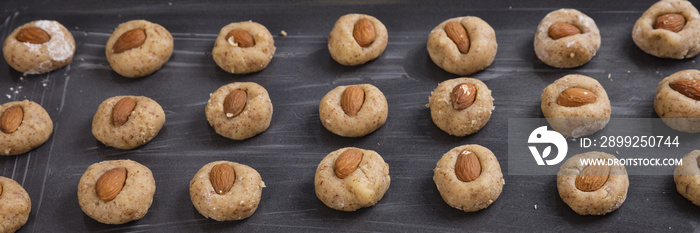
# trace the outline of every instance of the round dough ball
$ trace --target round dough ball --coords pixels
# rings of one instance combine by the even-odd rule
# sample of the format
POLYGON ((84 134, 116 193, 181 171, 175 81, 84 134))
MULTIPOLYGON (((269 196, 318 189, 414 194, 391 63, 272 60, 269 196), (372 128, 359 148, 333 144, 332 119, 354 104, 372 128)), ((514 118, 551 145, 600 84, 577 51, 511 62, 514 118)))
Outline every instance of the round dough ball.
POLYGON ((334 209, 344 211, 354 211, 358 209, 375 205, 383 196, 388 189, 390 184, 389 167, 380 155, 374 151, 351 147, 345 147, 332 152, 325 157, 319 164, 316 171, 314 180, 316 196, 327 206, 334 209), (336 176, 334 169, 336 160, 340 155, 348 149, 357 149, 361 151, 363 155, 358 168, 351 173, 346 177, 342 179, 336 176))
POLYGON ((475 212, 486 208, 492 204, 500 195, 505 182, 501 170, 499 162, 491 150, 479 145, 473 144, 471 145, 464 145, 456 147, 444 154, 435 167, 433 179, 441 196, 446 203, 454 208, 468 212, 475 212), (455 170, 455 166, 458 156, 464 149, 473 152, 478 159, 481 167, 481 173, 476 179, 466 182, 458 179, 455 170))
POLYGON ((0 130, 0 155, 16 155, 23 154, 38 147, 47 141, 53 132, 53 123, 50 117, 44 108, 33 101, 26 100, 20 101, 10 102, 0 105, 0 114, 4 113, 9 108, 16 106, 20 106, 23 111, 23 116, 22 121, 16 131, 8 134, 0 130))
POLYGON ((659 84, 654 101, 654 107, 657 114, 665 124, 674 129, 682 132, 691 133, 696 133, 700 132, 700 100, 696 100, 684 95, 670 87, 669 83, 679 80, 694 80, 700 82, 700 70, 689 69, 677 72, 663 79, 659 84))
POLYGON ((56 21, 46 20, 40 20, 27 23, 15 29, 5 40, 3 47, 4 58, 10 66, 16 70, 25 74, 40 74, 49 72, 63 67, 71 62, 75 51, 75 42, 71 33, 61 24, 56 21), (30 27, 36 27, 41 29, 47 33, 50 37, 49 41, 41 44, 37 44, 26 42, 21 42, 17 40, 18 32, 24 28, 30 27))
POLYGON ((203 166, 195 175, 190 183, 190 197, 193 204, 200 214, 206 217, 219 221, 241 220, 250 217, 256 210, 261 199, 261 192, 265 185, 261 178, 260 174, 254 169, 245 165, 227 161, 216 161, 203 166), (235 175, 235 180, 230 190, 223 194, 217 194, 212 185, 210 178, 210 173, 212 168, 220 164, 227 164, 233 168, 235 175))
POLYGON ((610 119, 611 107, 606 91, 597 80, 583 75, 571 74, 563 77, 557 80, 545 88, 541 97, 541 107, 543 114, 553 129, 566 137, 572 137, 576 138, 592 134, 604 128, 610 119), (570 88, 581 88, 589 91, 596 95, 596 100, 592 103, 576 107, 568 107, 557 104, 557 100, 561 93, 570 88))
POLYGON ((427 43, 427 48, 429 55, 433 62, 447 72, 459 75, 468 75, 483 70, 492 64, 497 51, 497 43, 494 29, 487 23, 478 17, 470 16, 452 18, 447 20, 437 26, 430 32, 427 43), (458 49, 456 44, 447 35, 444 29, 445 25, 451 21, 459 22, 465 29, 470 42, 469 51, 465 54, 461 53, 458 49))
POLYGON ((348 86, 339 86, 327 93, 322 99, 319 106, 319 114, 321 122, 326 129, 337 135, 345 137, 361 137, 369 134, 375 131, 385 123, 388 116, 388 103, 383 93, 377 88, 370 84, 359 84, 355 86, 358 86, 364 91, 365 95, 364 101, 360 109, 355 116, 350 116, 345 113, 341 106, 341 97, 343 93, 348 86))
POLYGON ((682 0, 663 0, 656 3, 649 8, 635 23, 632 33, 632 37, 636 45, 641 49, 647 53, 657 57, 678 59, 691 58, 700 53, 700 15, 697 9, 692 5, 690 1, 682 0), (663 29, 654 29, 655 23, 658 17, 670 13, 676 13, 682 15, 686 20, 685 25, 680 32, 675 32, 663 29))
POLYGON ((235 74, 243 74, 257 72, 266 68, 271 60, 276 50, 273 37, 266 27, 258 23, 249 21, 232 23, 222 28, 215 42, 212 52, 213 59, 220 68, 227 72, 235 74), (250 47, 240 47, 234 41, 233 37, 227 38, 228 33, 234 30, 242 30, 250 34, 254 41, 254 46, 250 47))
POLYGON ((107 99, 100 104, 97 111, 94 116, 92 124, 92 132, 96 139, 108 146, 124 150, 128 150, 136 148, 146 144, 156 137, 165 122, 165 114, 161 106, 153 100, 144 96, 116 96, 107 99), (123 98, 132 98, 136 103, 135 107, 125 123, 120 126, 114 126, 112 117, 114 105, 123 98))
POLYGON ((448 134, 461 137, 475 133, 485 126, 495 108, 493 104, 494 99, 491 95, 491 91, 482 81, 472 78, 457 78, 444 81, 438 85, 429 98, 429 105, 433 122, 442 130, 448 134), (453 102, 451 96, 454 88, 463 83, 474 85, 476 89, 476 96, 473 104, 464 109, 458 110, 453 107, 453 102))
POLYGON ((626 199, 627 192, 629 185, 628 175, 624 166, 618 165, 611 167, 607 181, 599 189, 589 192, 585 192, 578 189, 575 184, 576 177, 588 166, 582 165, 581 161, 587 159, 599 159, 603 160, 616 159, 616 157, 608 153, 594 151, 576 155, 570 158, 561 166, 557 176, 557 186, 560 197, 570 208, 580 215, 603 215, 618 209, 626 199))
POLYGON ((574 9, 561 9, 548 13, 538 25, 534 40, 534 46, 537 57, 547 65, 559 68, 571 68, 581 66, 590 61, 596 54, 601 44, 601 40, 600 33, 593 19, 582 13, 574 9), (555 40, 549 36, 549 29, 551 25, 559 22, 568 23, 578 28, 582 33, 561 38, 555 40))
POLYGON ((153 73, 158 70, 168 61, 172 54, 173 48, 173 38, 169 31, 160 25, 144 20, 133 20, 121 24, 117 27, 108 40, 106 44, 105 52, 108 61, 113 70, 124 77, 133 78, 138 78, 146 76, 153 73), (142 45, 116 54, 112 47, 123 34, 134 29, 140 29, 144 30, 146 37, 142 45))
POLYGON ((0 176, 0 186, 2 186, 2 191, 0 194, 0 220, 0 232, 15 232, 27 222, 31 208, 31 201, 29 195, 23 187, 12 179, 0 176))
POLYGON ((700 170, 698 160, 699 155, 700 157, 700 150, 693 150, 684 157, 682 159, 682 164, 677 166, 674 172, 674 180, 676 184, 677 191, 684 197, 690 201, 695 205, 700 206, 700 170))
POLYGON ((242 140, 250 138, 263 132, 270 126, 273 110, 273 106, 265 88, 253 82, 234 82, 221 87, 211 94, 206 106, 205 112, 208 122, 215 130, 217 134, 235 140, 242 140), (226 97, 234 90, 241 90, 247 92, 247 101, 241 113, 235 116, 230 117, 225 113, 223 104, 226 97))
POLYGON ((328 49, 333 59, 342 65, 349 66, 354 66, 363 64, 375 59, 383 53, 386 47, 388 40, 388 35, 386 27, 379 20, 372 16, 364 14, 348 14, 339 18, 336 22, 328 38, 328 49), (375 30, 375 38, 368 47, 364 47, 360 46, 353 35, 355 23, 362 19, 366 19, 372 24, 375 30))
POLYGON ((99 222, 106 224, 121 224, 140 219, 146 214, 152 203, 156 187, 154 178, 150 169, 141 164, 131 160, 111 160, 90 165, 80 179, 77 192, 79 204, 85 214, 99 222), (127 170, 126 180, 123 187, 115 199, 106 202, 98 197, 96 190, 96 184, 98 179, 106 172, 114 168, 123 168, 127 170))

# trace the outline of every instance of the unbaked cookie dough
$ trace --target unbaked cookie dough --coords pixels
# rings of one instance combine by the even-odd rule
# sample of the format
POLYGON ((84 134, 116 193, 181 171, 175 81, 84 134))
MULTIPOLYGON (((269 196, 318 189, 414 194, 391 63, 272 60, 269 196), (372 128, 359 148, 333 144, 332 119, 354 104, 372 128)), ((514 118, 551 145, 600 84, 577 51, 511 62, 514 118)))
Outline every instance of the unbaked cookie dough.
POLYGON ((160 25, 143 20, 133 20, 124 23, 118 26, 107 41, 105 51, 107 59, 113 70, 124 77, 133 78, 138 78, 146 76, 153 73, 161 68, 169 59, 173 51, 173 37, 165 28, 160 25), (119 40, 124 41, 116 45, 119 40))
POLYGON ((48 140, 53 131, 53 123, 50 117, 44 108, 33 101, 25 100, 21 101, 10 102, 0 105, 0 119, 6 118, 10 124, 0 126, 0 155, 16 155, 23 154, 38 147, 48 140))
POLYGON ((92 124, 92 132, 96 139, 108 146, 124 150, 130 150, 144 145, 149 142, 155 137, 161 129, 165 121, 165 114, 161 106, 156 102, 148 97, 140 96, 116 96, 107 99, 100 104, 97 111, 94 116, 92 124))
POLYGON ((260 174, 254 169, 248 166, 242 164, 226 161, 216 161, 203 166, 195 175, 190 183, 190 194, 191 200, 197 210, 204 216, 219 221, 241 220, 250 217, 256 210, 261 199, 261 192, 265 185, 261 178, 260 174))
POLYGON ((545 88, 541 96, 541 109, 544 116, 553 129, 566 137, 572 137, 576 138, 592 134, 604 128, 610 119, 611 111, 611 106, 606 91, 597 80, 583 75, 571 74, 563 77, 557 80, 545 88))
POLYGON ((441 196, 446 203, 454 208, 468 212, 475 212, 486 208, 492 204, 500 195, 505 182, 501 170, 499 162, 491 150, 479 145, 473 144, 471 145, 464 145, 456 147, 444 154, 435 167, 433 179, 441 196))
POLYGON ((328 48, 332 58, 342 65, 349 66, 354 66, 363 64, 375 59, 383 53, 386 47, 388 40, 388 35, 386 27, 379 20, 372 16, 364 14, 348 14, 339 18, 336 22, 328 38, 328 48))
POLYGON ((314 180, 316 196, 327 206, 334 209, 344 211, 354 211, 358 209, 375 205, 383 196, 389 187, 390 183, 389 169, 388 165, 379 154, 374 151, 351 147, 345 147, 332 152, 325 157, 319 164, 316 171, 314 180))
POLYGON ((212 52, 213 59, 220 68, 227 72, 235 74, 243 74, 257 72, 266 68, 271 60, 276 50, 273 37, 266 27, 258 23, 250 21, 232 23, 222 28, 215 42, 212 52))
POLYGON ((580 215, 603 215, 618 209, 626 199, 627 192, 629 185, 628 176, 625 167, 621 165, 609 166, 584 166, 581 161, 586 159, 595 160, 606 161, 617 158, 610 154, 595 151, 579 154, 574 156, 565 161, 557 175, 557 186, 560 197, 570 208, 580 215))
POLYGON ((700 155, 700 150, 694 150, 689 153, 684 157, 682 159, 682 164, 677 166, 674 172, 674 179, 676 186, 677 191, 684 197, 690 201, 695 205, 700 206, 700 171, 698 159, 700 155))
POLYGON ((140 219, 146 214, 152 203, 156 187, 154 178, 150 169, 132 160, 111 160, 90 165, 80 179, 77 192, 79 204, 85 214, 101 223, 110 224, 121 224, 140 219), (98 187, 102 187, 102 182, 106 185, 104 189, 110 191, 112 200, 104 201, 105 196, 101 196, 102 192, 98 191, 98 187), (118 170, 125 171, 120 178, 117 172, 118 170), (103 177, 106 174, 115 174, 110 175, 103 177), (105 181, 100 182, 101 178, 105 181))
POLYGON ((75 42, 71 33, 61 24, 56 21, 46 20, 40 20, 27 23, 15 29, 5 40, 3 47, 4 57, 8 64, 16 70, 25 74, 40 74, 49 72, 65 66, 71 62, 75 51, 75 42))
POLYGON ((427 49, 430 57, 434 63, 446 71, 458 75, 468 75, 483 70, 492 64, 497 51, 497 44, 495 32, 491 26, 480 18, 472 16, 465 16, 448 19, 437 26, 430 32, 427 43, 427 49), (467 33, 460 33, 462 37, 460 43, 468 38, 468 43, 460 50, 454 40, 449 37, 445 29, 449 22, 457 22, 457 26, 461 25, 467 33))
POLYGON ((207 120, 219 135, 235 140, 242 140, 250 138, 263 132, 270 126, 273 110, 273 106, 265 88, 253 82, 234 82, 221 87, 211 94, 206 106, 205 112, 207 120))
POLYGON ((360 84, 349 86, 339 86, 327 93, 322 99, 319 106, 319 114, 321 122, 326 129, 337 135, 345 137, 362 137, 375 131, 385 123, 388 115, 388 103, 383 93, 377 88, 370 84, 360 84), (346 112, 345 108, 354 108, 354 114, 346 112), (342 104, 344 99, 349 100, 345 102, 352 102, 352 104, 342 104))
POLYGON ((29 195, 23 187, 12 179, 0 176, 0 220, 0 232, 15 232, 27 222, 31 209, 31 201, 29 195))
POLYGON ((495 108, 493 104, 494 99, 491 95, 491 91, 482 81, 471 78, 457 78, 444 81, 438 85, 429 98, 429 105, 433 122, 442 130, 448 134, 461 137, 475 133, 485 126, 489 120, 492 112, 495 108))
POLYGON ((696 133, 700 132, 700 93, 697 91, 700 90, 700 70, 689 69, 677 72, 663 79, 659 84, 654 101, 654 107, 657 114, 665 124, 674 129, 682 132, 691 133, 696 133))
POLYGON ((596 54, 601 44, 601 40, 600 33, 593 19, 575 9, 561 9, 548 13, 538 25, 534 40, 534 46, 537 57, 547 65, 559 68, 571 68, 583 65, 590 61, 596 54), (553 38, 552 36, 561 38, 553 38))
POLYGON ((680 0, 662 0, 651 6, 635 23, 632 33, 632 37, 636 45, 641 49, 647 53, 657 57, 678 59, 691 58, 700 53, 700 15, 697 9, 692 5, 690 1, 680 0), (675 20, 669 21, 667 16, 675 16, 675 20), (682 23, 684 18, 685 24, 682 23), (657 22, 660 27, 657 27, 657 22), (673 29, 668 30, 663 28, 673 29), (672 30, 676 29, 680 31, 672 30))

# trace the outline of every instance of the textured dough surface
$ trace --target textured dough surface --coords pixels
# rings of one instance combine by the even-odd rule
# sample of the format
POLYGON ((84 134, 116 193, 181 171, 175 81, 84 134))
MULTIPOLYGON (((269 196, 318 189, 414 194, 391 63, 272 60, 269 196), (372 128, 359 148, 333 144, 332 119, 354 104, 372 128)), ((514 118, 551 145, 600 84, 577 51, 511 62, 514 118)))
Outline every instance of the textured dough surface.
POLYGON ((203 166, 195 175, 190 183, 190 197, 193 204, 200 214, 206 217, 219 221, 241 220, 250 217, 256 210, 261 199, 261 192, 265 185, 261 178, 260 174, 254 169, 245 165, 227 161, 216 161, 203 166), (236 180, 231 188, 227 193, 220 195, 216 193, 211 183, 209 174, 212 168, 219 164, 227 164, 232 167, 235 173, 236 180))
POLYGON ((693 133, 700 132, 700 101, 690 98, 671 88, 668 83, 681 79, 700 80, 700 70, 689 69, 677 72, 663 79, 659 84, 654 101, 654 107, 657 114, 665 124, 674 129, 682 132, 693 133))
POLYGON ((234 82, 221 87, 211 94, 206 106, 205 112, 207 120, 219 135, 236 140, 243 140, 259 134, 265 131, 270 125, 273 112, 273 106, 265 88, 253 82, 234 82), (247 102, 242 112, 238 115, 231 118, 226 116, 224 112, 223 103, 227 95, 232 91, 237 89, 244 90, 247 94, 247 102))
POLYGON ((598 81, 585 75, 570 74, 563 77, 557 80, 545 88, 541 97, 541 109, 546 119, 553 129, 566 137, 575 137, 575 138, 592 134, 604 128, 610 119, 611 107, 606 91, 598 81), (596 102, 577 107, 567 107, 557 104, 557 99, 564 90, 575 87, 586 89, 592 92, 597 96, 596 102))
POLYGON ((266 27, 258 23, 249 21, 232 23, 222 28, 216 39, 212 53, 213 59, 220 68, 227 72, 235 74, 242 74, 256 72, 260 71, 267 67, 273 56, 276 50, 273 37, 266 27), (240 47, 236 44, 228 41, 226 35, 231 31, 236 29, 244 30, 249 33, 253 38, 255 42, 255 46, 244 48, 240 47))
POLYGON ((23 187, 12 179, 0 176, 0 185, 2 185, 2 192, 0 195, 0 220, 0 232, 15 232, 27 222, 31 209, 31 201, 29 195, 23 187))
POLYGON ((559 68, 571 68, 583 65, 590 61, 596 54, 601 44, 601 40, 600 33, 593 19, 577 10, 573 9, 561 9, 547 14, 538 25, 534 40, 534 46, 537 57, 547 65, 559 68), (558 22, 564 22, 575 26, 581 30, 580 34, 565 37, 555 40, 549 36, 548 32, 551 25, 558 22))
POLYGON ((102 102, 94 116, 92 124, 92 132, 96 139, 108 146, 124 150, 134 149, 147 143, 157 136, 165 121, 165 114, 161 106, 156 102, 148 97, 140 96, 114 96, 102 102), (112 122, 112 111, 115 104, 124 97, 133 98, 136 102, 136 106, 129 117, 127 122, 120 126, 114 126, 112 122))
POLYGON ((325 157, 319 164, 316 171, 314 180, 316 196, 327 206, 334 209, 344 211, 354 211, 361 208, 373 206, 380 200, 388 189, 390 184, 389 167, 380 155, 374 151, 351 147, 345 147, 332 152, 325 157), (363 157, 358 168, 348 176, 343 179, 338 178, 334 172, 335 161, 346 149, 360 149, 363 153, 363 157))
POLYGON ((339 18, 336 22, 329 36, 328 43, 328 48, 332 58, 339 63, 346 66, 353 66, 363 64, 375 59, 383 53, 386 47, 388 40, 388 35, 386 27, 379 20, 372 16, 363 14, 348 14, 339 18), (367 19, 375 27, 375 40, 367 47, 361 47, 357 42, 353 36, 354 24, 361 19, 367 19))
POLYGON ((6 39, 3 46, 3 51, 4 57, 8 64, 16 70, 25 74, 40 74, 49 72, 65 66, 71 62, 75 51, 75 42, 71 33, 61 24, 56 21, 44 20, 39 20, 27 23, 15 29, 6 39), (40 28, 47 32, 51 38, 48 42, 41 44, 34 44, 26 42, 21 42, 16 39, 17 33, 23 28, 32 26, 40 28))
POLYGON ((146 214, 152 203, 156 187, 154 178, 150 169, 132 160, 112 160, 93 164, 89 166, 79 181, 78 190, 78 200, 81 208, 85 214, 101 223, 110 224, 121 224, 140 219, 146 214), (127 177, 124 185, 120 193, 113 200, 106 202, 100 199, 97 195, 95 186, 98 179, 107 171, 118 167, 124 167, 127 171, 127 177))
POLYGON ((494 99, 491 95, 491 91, 482 81, 471 78, 457 78, 444 81, 438 85, 429 98, 429 105, 433 122, 441 129, 450 135, 459 136, 466 136, 477 132, 486 125, 490 118, 492 112, 495 108, 493 104, 494 99), (460 110, 454 109, 452 105, 451 94, 455 86, 463 83, 468 83, 474 85, 477 91, 476 97, 474 103, 467 108, 460 110))
POLYGON ((0 155, 16 155, 23 154, 40 146, 49 139, 53 131, 53 123, 50 117, 44 108, 33 101, 25 100, 21 101, 10 102, 0 105, 0 114, 4 113, 6 109, 18 105, 22 108, 24 113, 22 122, 16 131, 10 134, 0 131, 0 155))
POLYGON ((700 169, 698 166, 697 158, 700 156, 700 150, 693 150, 684 157, 682 159, 682 165, 677 166, 674 171, 674 179, 676 186, 677 191, 684 197, 690 201, 695 205, 700 206, 700 169))
POLYGON ((124 77, 133 78, 143 77, 153 73, 158 70, 168 61, 172 54, 174 44, 172 36, 169 31, 160 25, 143 20, 133 20, 124 23, 118 26, 107 41, 105 51, 107 59, 113 70, 124 77), (141 46, 119 53, 114 53, 113 46, 120 36, 126 32, 138 28, 145 30, 146 36, 146 40, 141 46))
POLYGON ((319 106, 319 114, 321 122, 326 129, 337 135, 345 137, 361 137, 373 132, 383 125, 386 121, 388 116, 388 103, 383 93, 377 88, 370 84, 360 84, 358 85, 365 93, 365 99, 362 106, 355 116, 350 116, 345 113, 340 104, 342 94, 348 86, 339 86, 327 93, 322 99, 319 106))
POLYGON ((632 37, 636 45, 641 49, 647 53, 657 57, 678 59, 691 58, 700 53, 700 15, 697 9, 692 5, 690 1, 680 0, 662 0, 651 6, 635 23, 632 33, 632 37), (676 33, 665 29, 653 29, 657 17, 669 13, 678 13, 685 17, 687 23, 682 30, 676 33))
POLYGON ((447 72, 459 75, 468 75, 483 70, 491 65, 497 52, 497 43, 494 29, 487 23, 478 17, 470 16, 452 18, 447 20, 437 26, 430 32, 427 43, 427 48, 429 55, 433 62, 447 72), (470 48, 467 54, 463 54, 458 50, 457 45, 445 34, 444 25, 451 21, 459 22, 466 30, 470 41, 470 48))

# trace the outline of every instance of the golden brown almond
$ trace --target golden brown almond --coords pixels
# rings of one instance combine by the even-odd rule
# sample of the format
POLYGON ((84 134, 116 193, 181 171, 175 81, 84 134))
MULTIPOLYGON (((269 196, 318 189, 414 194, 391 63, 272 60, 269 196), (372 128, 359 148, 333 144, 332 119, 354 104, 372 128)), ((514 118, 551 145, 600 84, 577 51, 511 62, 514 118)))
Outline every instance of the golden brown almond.
POLYGON ((40 28, 36 27, 25 27, 20 29, 15 38, 19 41, 21 42, 25 42, 35 44, 41 44, 50 41, 51 38, 49 34, 44 30, 40 28))
POLYGON ((367 19, 364 18, 357 21, 354 25, 353 32, 353 36, 357 43, 362 47, 366 47, 370 46, 375 39, 376 35, 375 29, 372 23, 367 19))
POLYGON ((96 186, 96 192, 99 198, 106 202, 110 201, 116 198, 123 188, 125 184, 127 176, 127 171, 125 167, 121 167, 111 169, 106 172, 97 180, 96 186))
POLYGON ((698 167, 700 167, 700 156, 699 156, 696 158, 698 167))
POLYGON ((471 151, 465 149, 465 150, 461 151, 458 156, 456 160, 455 167, 455 172, 456 176, 460 181, 467 182, 473 181, 479 177, 481 172, 481 165, 479 160, 475 153, 471 151))
POLYGON ((238 29, 234 29, 229 32, 226 36, 226 40, 231 44, 238 47, 245 48, 254 46, 256 44, 254 39, 251 35, 251 34, 244 30, 238 29))
POLYGON ((679 79, 669 83, 669 86, 674 90, 688 97, 689 98, 696 100, 700 100, 700 80, 684 79, 679 79))
POLYGON ((213 188, 217 194, 222 195, 227 193, 232 187, 235 182, 236 178, 235 172, 230 165, 225 163, 221 163, 214 166, 211 170, 209 174, 209 178, 213 188))
POLYGON ((571 24, 563 22, 559 22, 552 24, 549 28, 548 33, 551 38, 555 40, 565 37, 580 34, 582 33, 580 29, 577 27, 571 24))
POLYGON ((132 29, 122 34, 113 45, 112 49, 114 53, 121 53, 125 51, 140 47, 144 43, 146 39, 146 34, 144 29, 132 29))
POLYGON ((3 192, 2 184, 0 184, 0 196, 2 196, 2 190, 3 192))
POLYGON ((128 121, 130 116, 135 109, 136 103, 134 99, 130 97, 123 97, 113 106, 112 113, 112 121, 114 126, 120 126, 124 124, 128 121))
POLYGON ((24 115, 22 106, 15 105, 6 109, 0 117, 0 130, 5 133, 8 134, 15 132, 21 124, 23 120, 23 115, 24 115))
POLYGON ((225 98, 223 104, 224 112, 227 117, 235 117, 241 113, 244 109, 247 103, 247 94, 244 90, 237 89, 230 92, 225 98))
POLYGON ((609 176, 610 170, 610 166, 592 165, 587 167, 575 178, 575 187, 580 190, 586 192, 590 192, 595 191, 601 188, 607 181, 609 176))
POLYGON ((352 86, 348 86, 344 91, 341 96, 340 105, 344 112, 349 116, 355 116, 360 110, 365 100, 365 93, 363 89, 357 85, 352 86))
POLYGON ((454 87, 450 95, 452 103, 453 108, 457 110, 461 110, 467 108, 473 104, 476 98, 476 88, 474 85, 467 83, 463 83, 454 87))
POLYGON ((351 174, 358 168, 361 161, 363 157, 363 152, 359 149, 354 148, 350 148, 342 152, 337 158, 334 165, 334 173, 338 178, 343 179, 351 174))
POLYGON ((593 92, 586 89, 573 87, 575 88, 569 88, 560 93, 557 99, 557 104, 567 107, 577 107, 596 102, 597 96, 593 92))
POLYGON ((671 13, 669 14, 665 14, 658 17, 657 18, 654 27, 654 29, 663 29, 675 32, 678 32, 682 30, 686 23, 686 21, 685 17, 679 14, 675 13, 671 13))
POLYGON ((457 46, 459 51, 463 54, 467 54, 470 48, 470 41, 466 30, 463 25, 458 22, 454 21, 450 21, 445 24, 444 29, 447 35, 457 46))

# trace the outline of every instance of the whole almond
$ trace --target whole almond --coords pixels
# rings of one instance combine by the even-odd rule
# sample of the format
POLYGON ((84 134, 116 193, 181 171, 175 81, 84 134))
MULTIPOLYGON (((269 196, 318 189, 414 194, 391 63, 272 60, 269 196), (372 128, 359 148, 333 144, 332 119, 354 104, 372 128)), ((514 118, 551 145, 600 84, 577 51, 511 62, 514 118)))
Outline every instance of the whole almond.
POLYGON ((344 91, 341 96, 340 105, 344 112, 349 116, 355 116, 360 110, 365 100, 365 93, 363 89, 357 85, 352 86, 348 86, 344 91))
POLYGON ((96 193, 100 199, 106 202, 115 199, 122 189, 125 184, 127 176, 127 171, 125 167, 120 167, 111 169, 106 172, 97 180, 96 186, 96 193))
POLYGON ((696 159, 697 162, 697 166, 700 167, 700 157, 699 155, 696 159))
POLYGON ((145 42, 146 38, 146 34, 144 29, 133 29, 126 32, 121 35, 113 45, 112 49, 114 53, 121 53, 128 50, 139 47, 145 42))
POLYGON ((444 29, 447 35, 457 46, 459 51, 463 54, 467 54, 470 48, 470 41, 466 30, 463 25, 458 22, 454 21, 450 21, 445 24, 444 29))
POLYGON ((696 100, 700 100, 700 80, 684 79, 679 79, 669 83, 669 86, 674 90, 692 99, 696 100))
POLYGON ((16 105, 6 109, 0 117, 0 130, 5 133, 8 134, 15 132, 21 124, 23 120, 23 109, 20 105, 16 105))
POLYGON ((244 90, 237 89, 230 92, 225 98, 223 104, 224 112, 227 117, 234 117, 240 114, 244 109, 247 103, 247 94, 244 90))
POLYGON ((654 29, 663 29, 675 32, 678 32, 682 30, 686 23, 686 21, 685 17, 679 14, 675 13, 668 13, 670 14, 665 14, 658 17, 657 18, 654 27, 654 29))
POLYGON ((375 39, 376 35, 375 29, 372 23, 367 19, 364 18, 357 21, 354 25, 353 32, 353 36, 357 43, 362 47, 366 47, 370 46, 375 39))
POLYGON ((351 174, 358 168, 361 161, 363 157, 363 153, 360 149, 350 148, 342 152, 337 158, 334 164, 334 173, 338 178, 343 179, 351 174))
POLYGON ((474 85, 467 83, 463 83, 454 87, 451 93, 450 98, 451 96, 452 105, 454 109, 459 110, 466 109, 474 103, 476 96, 476 88, 474 85))
POLYGON ((565 37, 572 36, 572 35, 581 34, 581 30, 577 27, 571 24, 563 22, 559 22, 552 24, 549 28, 548 33, 551 38, 555 40, 565 37))
POLYGON ((36 27, 25 27, 20 29, 15 38, 19 41, 22 42, 26 42, 34 44, 41 44, 50 41, 51 38, 49 34, 44 30, 40 28, 36 27))
POLYGON ((3 192, 2 184, 0 184, 0 196, 2 196, 2 190, 3 192))
POLYGON ((209 174, 209 178, 213 188, 217 194, 222 195, 227 193, 232 187, 235 181, 236 177, 235 172, 231 166, 225 163, 221 163, 214 166, 211 170, 209 174))
POLYGON ((254 39, 251 35, 251 34, 244 30, 239 29, 235 29, 231 31, 226 35, 226 40, 231 44, 238 47, 245 48, 254 46, 256 44, 254 39))
POLYGON ((592 165, 587 167, 575 178, 575 187, 580 190, 586 192, 590 192, 595 191, 601 188, 607 181, 609 176, 610 170, 610 166, 592 165))
POLYGON ((593 92, 586 89, 573 87, 575 88, 569 88, 560 93, 557 99, 557 104, 567 107, 577 107, 596 102, 597 96, 593 92))
POLYGON ((131 114, 135 110, 136 103, 134 99, 130 97, 123 97, 113 106, 112 113, 112 122, 114 126, 120 126, 124 124, 128 121, 131 114))
POLYGON ((455 167, 455 172, 456 176, 460 181, 467 182, 473 181, 479 177, 481 172, 481 165, 479 160, 475 153, 465 149, 465 150, 461 151, 458 156, 456 160, 455 167))

